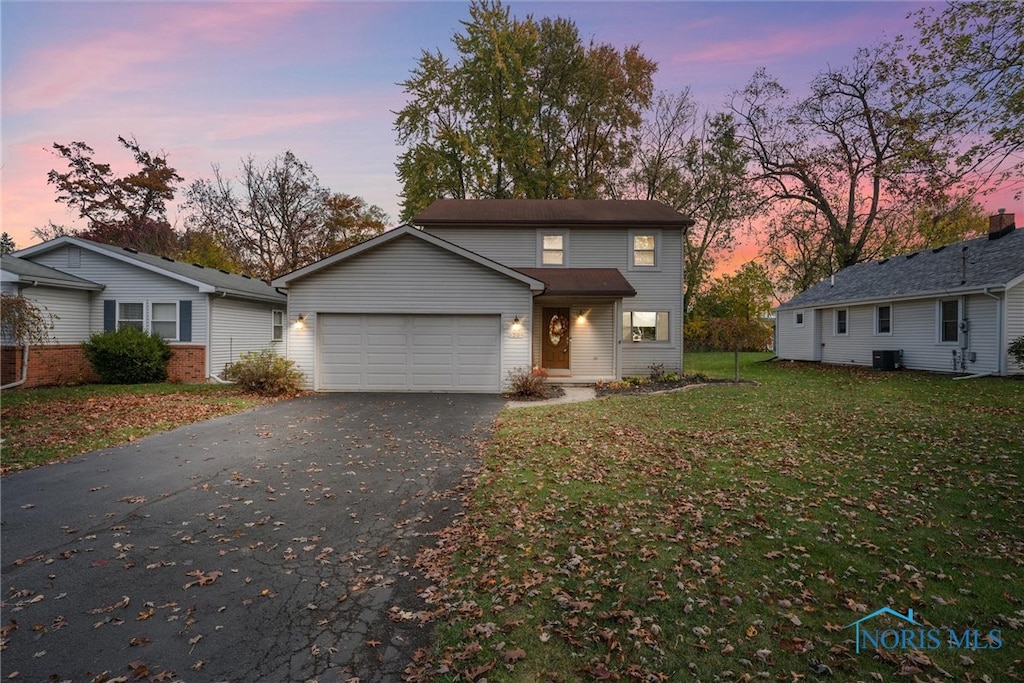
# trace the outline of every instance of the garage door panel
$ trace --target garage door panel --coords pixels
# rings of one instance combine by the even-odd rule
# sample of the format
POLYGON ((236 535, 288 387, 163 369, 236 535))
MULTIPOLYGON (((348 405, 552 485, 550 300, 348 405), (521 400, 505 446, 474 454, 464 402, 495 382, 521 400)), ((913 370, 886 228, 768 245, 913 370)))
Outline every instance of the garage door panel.
POLYGON ((358 314, 322 314, 318 316, 319 372, 319 389, 329 391, 462 391, 495 392, 500 389, 500 325, 498 316, 358 314))

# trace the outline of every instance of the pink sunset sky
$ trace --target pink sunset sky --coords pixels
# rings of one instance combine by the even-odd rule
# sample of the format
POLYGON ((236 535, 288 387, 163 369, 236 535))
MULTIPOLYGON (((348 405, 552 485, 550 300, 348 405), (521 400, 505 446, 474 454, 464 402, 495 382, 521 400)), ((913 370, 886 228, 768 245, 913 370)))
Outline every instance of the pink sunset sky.
MULTIPOLYGON (((310 164, 324 185, 381 207, 397 225, 401 188, 394 169, 400 150, 393 131, 394 113, 406 104, 401 87, 424 49, 453 54, 451 38, 468 18, 468 2, 244 2, 58 2, 5 0, 0 6, 2 61, 2 227, 21 249, 35 242, 31 230, 52 222, 78 225, 46 182, 47 171, 66 168, 52 153, 52 142, 84 141, 120 175, 131 170, 130 160, 117 143, 117 136, 135 137, 145 150, 164 151, 186 182, 211 177, 211 163, 233 173, 244 156, 265 162, 288 149, 310 164)), ((720 110, 733 90, 741 88, 758 67, 765 67, 798 93, 823 66, 847 64, 856 48, 914 30, 906 15, 921 3, 881 2, 507 2, 514 16, 562 16, 574 20, 582 37, 623 48, 634 43, 660 66, 654 80, 657 90, 676 91, 689 86, 702 106, 720 110)), ((985 200, 986 209, 1023 213, 1007 192, 985 200)), ((169 217, 181 227, 175 203, 169 217)), ((749 248, 735 258, 750 258, 749 248)))

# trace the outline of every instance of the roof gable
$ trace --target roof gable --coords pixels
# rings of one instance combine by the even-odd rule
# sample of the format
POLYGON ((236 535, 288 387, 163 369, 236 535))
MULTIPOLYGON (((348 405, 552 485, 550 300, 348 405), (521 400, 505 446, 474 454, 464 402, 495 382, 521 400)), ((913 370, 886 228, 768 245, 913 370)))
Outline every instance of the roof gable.
POLYGON ((0 255, 0 270, 3 274, 3 280, 8 281, 38 284, 61 288, 99 291, 104 289, 104 285, 93 282, 10 254, 0 255))
POLYGON ((695 221, 660 202, 643 200, 577 200, 495 199, 463 200, 443 199, 436 201, 412 219, 414 224, 424 227, 471 228, 576 226, 597 227, 658 227, 668 229, 686 229, 695 221))
POLYGON ((958 243, 850 266, 794 297, 778 308, 782 309, 908 298, 923 298, 1012 286, 1024 276, 1024 230, 1013 230, 996 239, 982 237, 958 243))
POLYGON ((18 256, 26 259, 68 245, 77 246, 83 249, 112 258, 196 287, 200 292, 224 294, 273 302, 285 302, 285 297, 264 281, 246 276, 175 260, 170 258, 69 236, 64 236, 18 251, 18 256))
POLYGON ((531 290, 543 291, 544 283, 529 276, 442 239, 424 232, 408 224, 404 224, 352 247, 275 279, 272 284, 276 287, 286 287, 290 283, 313 274, 321 270, 353 258, 393 241, 405 237, 415 238, 479 264, 530 286, 531 290))

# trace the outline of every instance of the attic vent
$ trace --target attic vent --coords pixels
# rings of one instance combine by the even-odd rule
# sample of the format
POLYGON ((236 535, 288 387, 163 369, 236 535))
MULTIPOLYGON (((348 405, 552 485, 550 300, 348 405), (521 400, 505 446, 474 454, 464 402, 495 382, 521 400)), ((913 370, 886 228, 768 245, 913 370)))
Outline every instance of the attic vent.
POLYGON ((944 250, 947 246, 943 245, 932 250, 932 253, 938 253, 944 250))
POLYGON ((887 258, 883 259, 878 262, 880 266, 881 265, 887 263, 889 260, 890 259, 887 258))
POLYGON ((161 258, 166 261, 170 262, 174 262, 174 259, 171 258, 166 256, 162 256, 161 258))
POLYGON ((253 279, 250 276, 246 275, 243 274, 242 277, 246 279, 253 279))
POLYGON ((914 252, 916 253, 913 253, 906 255, 906 259, 911 259, 917 255, 918 255, 919 252, 914 252))
POLYGON ((230 274, 230 271, 223 269, 219 269, 219 271, 225 274, 230 274))
POLYGON ((200 268, 204 268, 205 267, 200 264, 196 263, 192 263, 193 266, 200 268))
POLYGON ((122 247, 122 249, 130 253, 136 254, 139 252, 135 249, 130 247, 124 246, 126 247, 122 247))

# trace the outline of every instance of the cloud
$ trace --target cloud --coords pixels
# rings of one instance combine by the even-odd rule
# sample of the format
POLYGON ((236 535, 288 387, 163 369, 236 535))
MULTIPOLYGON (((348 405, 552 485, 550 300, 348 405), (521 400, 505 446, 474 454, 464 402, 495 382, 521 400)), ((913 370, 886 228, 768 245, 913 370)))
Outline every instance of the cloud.
MULTIPOLYGON (((179 4, 127 4, 118 6, 132 15, 126 27, 104 25, 98 22, 82 28, 81 34, 62 35, 52 46, 35 48, 16 56, 16 62, 5 77, 4 113, 15 114, 70 106, 79 101, 96 101, 144 88, 170 88, 188 73, 182 66, 197 59, 205 59, 219 47, 250 44, 254 53, 260 48, 259 35, 309 7, 307 3, 274 2, 270 3, 245 3, 245 10, 229 3, 179 4)), ((4 56, 10 64, 12 54, 4 56)), ((206 61, 206 68, 212 68, 210 61, 206 61)))

